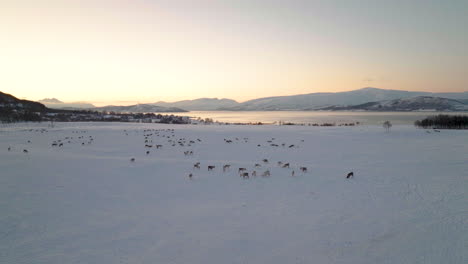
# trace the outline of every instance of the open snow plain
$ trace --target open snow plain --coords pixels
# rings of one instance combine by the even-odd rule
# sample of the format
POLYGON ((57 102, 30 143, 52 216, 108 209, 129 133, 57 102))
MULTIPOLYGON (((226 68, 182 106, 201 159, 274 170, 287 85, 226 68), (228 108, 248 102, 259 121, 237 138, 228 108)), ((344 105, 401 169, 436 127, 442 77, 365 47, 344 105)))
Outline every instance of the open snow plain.
POLYGON ((431 133, 409 126, 394 126, 388 134, 379 126, 336 127, 244 126, 206 126, 104 123, 59 123, 53 128, 47 128, 47 124, 20 124, 0 127, 0 263, 204 263, 357 263, 468 263, 468 132, 452 130, 431 133), (240 178, 238 172, 239 167, 245 168, 251 178, 240 178), (290 164, 290 168, 279 167, 277 161, 290 164), (354 171, 354 178, 344 178, 349 171, 354 171), (267 169, 271 172, 270 178, 261 176, 267 169), (222 167, 227 164, 232 165, 225 173, 222 167), (298 167, 307 167, 307 172, 301 172, 298 167), (209 165, 216 167, 211 171, 206 170, 209 165), (193 167, 200 161, 200 170, 193 167), (186 156, 183 151, 194 151, 186 156))

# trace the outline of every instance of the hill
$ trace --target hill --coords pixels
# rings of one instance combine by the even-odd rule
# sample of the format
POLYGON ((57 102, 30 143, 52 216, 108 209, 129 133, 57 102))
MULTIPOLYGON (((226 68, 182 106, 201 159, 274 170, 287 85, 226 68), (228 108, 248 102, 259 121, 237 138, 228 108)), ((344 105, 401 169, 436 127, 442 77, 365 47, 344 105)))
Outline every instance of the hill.
POLYGON ((5 109, 7 109, 19 111, 42 112, 46 111, 48 109, 42 104, 37 102, 26 100, 22 100, 17 98, 10 94, 0 92, 0 108, 5 109))

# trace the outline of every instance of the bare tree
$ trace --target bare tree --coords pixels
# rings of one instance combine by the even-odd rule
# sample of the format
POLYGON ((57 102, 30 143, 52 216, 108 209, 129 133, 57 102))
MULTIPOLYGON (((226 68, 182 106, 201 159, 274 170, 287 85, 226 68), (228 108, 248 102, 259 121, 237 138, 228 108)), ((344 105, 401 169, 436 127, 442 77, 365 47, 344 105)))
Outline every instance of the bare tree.
POLYGON ((388 131, 389 133, 391 126, 392 128, 392 125, 390 121, 385 121, 383 124, 383 126, 387 133, 388 131))

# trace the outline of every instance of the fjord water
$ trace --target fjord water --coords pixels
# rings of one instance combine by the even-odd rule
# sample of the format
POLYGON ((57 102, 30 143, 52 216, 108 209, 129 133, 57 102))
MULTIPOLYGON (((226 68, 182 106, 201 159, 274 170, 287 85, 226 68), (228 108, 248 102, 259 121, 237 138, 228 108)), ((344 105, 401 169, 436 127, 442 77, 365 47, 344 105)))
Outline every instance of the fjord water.
POLYGON ((216 121, 233 123, 238 122, 246 123, 253 122, 272 123, 282 121, 282 122, 303 123, 337 123, 335 124, 359 122, 364 125, 379 125, 388 120, 394 124, 402 124, 411 125, 415 121, 434 115, 442 114, 459 115, 468 115, 468 112, 437 112, 433 111, 415 112, 375 112, 343 111, 255 111, 192 111, 187 113, 183 113, 183 115, 196 118, 199 117, 203 119, 210 118, 216 121))

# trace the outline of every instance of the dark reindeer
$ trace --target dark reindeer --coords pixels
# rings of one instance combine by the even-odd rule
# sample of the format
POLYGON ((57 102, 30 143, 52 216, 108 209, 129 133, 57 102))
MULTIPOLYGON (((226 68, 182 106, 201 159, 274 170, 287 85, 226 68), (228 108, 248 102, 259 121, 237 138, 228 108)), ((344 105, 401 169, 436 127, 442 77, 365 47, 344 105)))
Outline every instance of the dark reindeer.
POLYGON ((229 169, 231 165, 227 164, 223 166, 223 172, 225 172, 229 169))
POLYGON ((245 178, 249 178, 249 173, 247 172, 245 172, 241 174, 241 177, 245 179, 245 178))
POLYGON ((208 167, 208 171, 212 171, 215 167, 216 166, 210 165, 208 167))
POLYGON ((307 171, 307 167, 300 167, 300 170, 304 173, 308 172, 307 171))
POLYGON ((282 165, 282 168, 290 168, 290 164, 288 163, 286 163, 282 165))
POLYGON ((348 173, 346 177, 347 179, 353 177, 354 177, 354 173, 353 172, 349 172, 351 173, 348 173))

